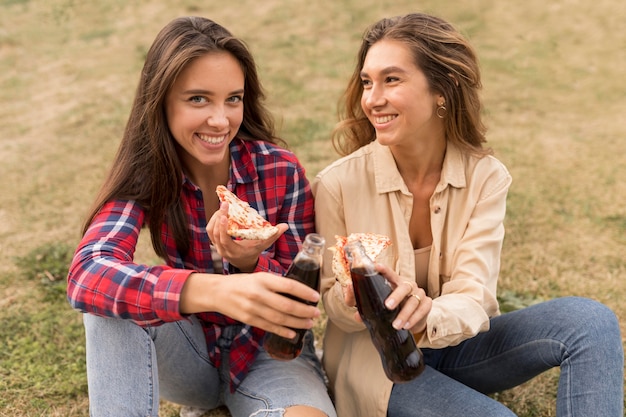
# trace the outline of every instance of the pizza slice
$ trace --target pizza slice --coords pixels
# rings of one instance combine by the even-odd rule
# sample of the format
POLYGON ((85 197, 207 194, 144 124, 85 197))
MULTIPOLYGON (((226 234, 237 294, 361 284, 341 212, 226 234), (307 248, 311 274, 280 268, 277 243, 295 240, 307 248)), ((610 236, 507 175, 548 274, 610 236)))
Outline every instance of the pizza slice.
POLYGON ((335 277, 343 286, 351 282, 349 263, 344 250, 344 246, 348 243, 357 240, 361 241, 367 255, 374 261, 385 249, 391 245, 391 239, 384 235, 372 233, 353 233, 346 237, 342 236, 335 236, 336 240, 335 246, 328 248, 334 252, 332 262, 332 270, 335 277))
POLYGON ((278 232, 279 228, 271 224, 264 218, 252 207, 247 202, 240 199, 223 185, 219 185, 216 189, 216 192, 220 201, 228 203, 228 234, 233 237, 242 239, 253 240, 263 240, 269 238, 278 232))

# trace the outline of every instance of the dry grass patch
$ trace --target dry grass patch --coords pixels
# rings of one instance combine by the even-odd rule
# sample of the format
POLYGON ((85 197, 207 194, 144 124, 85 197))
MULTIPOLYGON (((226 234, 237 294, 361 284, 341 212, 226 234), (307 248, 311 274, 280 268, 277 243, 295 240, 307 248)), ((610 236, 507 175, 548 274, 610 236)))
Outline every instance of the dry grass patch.
MULTIPOLYGON (((0 199, 0 392, 0 416, 87 416, 83 337, 80 315, 70 310, 62 295, 24 273, 14 260, 47 245, 76 244, 81 221, 117 148, 145 53, 157 32, 170 19, 185 14, 205 15, 223 24, 247 41, 258 60, 260 72, 283 134, 304 163, 311 178, 336 157, 327 138, 335 120, 335 106, 349 75, 362 31, 377 18, 415 10, 416 2, 405 0, 242 1, 232 4, 169 0, 160 2, 111 0, 90 3, 65 0, 0 0, 0 199)), ((622 73, 626 65, 626 2, 577 0, 506 2, 481 0, 467 4, 429 1, 419 3, 420 8, 451 20, 471 38, 481 56, 490 144, 513 173, 500 294, 514 305, 570 294, 587 296, 605 302, 619 316, 624 336, 626 315, 626 200, 626 123, 622 120, 626 102, 622 73)), ((552 371, 516 389, 497 395, 520 416, 552 416, 558 371, 552 371)), ((138 253, 141 260, 155 260, 145 238, 138 253)), ((161 415, 177 416, 178 407, 164 402, 161 415)))

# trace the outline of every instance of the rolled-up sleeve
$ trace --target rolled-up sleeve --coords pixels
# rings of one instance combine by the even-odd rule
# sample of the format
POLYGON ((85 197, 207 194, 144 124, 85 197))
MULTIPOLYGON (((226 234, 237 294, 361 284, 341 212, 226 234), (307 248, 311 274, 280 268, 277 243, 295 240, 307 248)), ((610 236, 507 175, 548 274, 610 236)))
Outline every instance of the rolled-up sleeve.
MULTIPOLYGON (((346 236, 346 223, 344 217, 344 208, 341 199, 340 187, 334 188, 332 182, 328 182, 328 176, 323 180, 316 179, 313 183, 313 192, 315 196, 316 228, 318 233, 326 239, 327 247, 335 246, 335 235, 346 236)), ((344 302, 341 284, 335 278, 332 268, 333 251, 326 250, 324 255, 322 271, 321 290, 325 311, 334 323, 345 332, 361 331, 365 329, 364 324, 356 321, 354 317, 357 308, 348 306, 344 302)))
POLYGON ((157 325, 183 318, 179 311, 180 296, 184 283, 193 270, 176 269, 166 266, 150 266, 133 263, 134 255, 144 216, 143 210, 134 201, 114 201, 106 204, 95 217, 79 245, 69 268, 67 296, 71 306, 77 310, 102 316, 130 319, 140 325, 157 325))
POLYGON ((440 269, 439 273, 442 284, 439 295, 433 299, 433 306, 427 320, 427 330, 422 336, 419 345, 433 347, 444 347, 454 345, 479 333, 489 329, 489 318, 499 314, 496 292, 500 266, 500 259, 504 236, 504 222, 507 192, 511 183, 511 177, 503 165, 491 158, 484 158, 474 172, 467 189, 461 194, 466 203, 465 209, 458 201, 450 202, 449 207, 460 208, 447 214, 465 227, 447 228, 458 232, 450 232, 446 237, 447 241, 440 255, 440 269))

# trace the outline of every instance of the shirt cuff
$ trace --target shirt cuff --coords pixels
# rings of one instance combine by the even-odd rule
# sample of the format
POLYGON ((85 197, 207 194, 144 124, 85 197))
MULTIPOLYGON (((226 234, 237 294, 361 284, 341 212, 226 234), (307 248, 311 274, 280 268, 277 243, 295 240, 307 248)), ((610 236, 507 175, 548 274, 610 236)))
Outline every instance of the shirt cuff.
POLYGON ((186 317, 180 313, 180 298, 183 287, 189 275, 195 272, 194 270, 187 270, 174 269, 162 271, 154 288, 152 300, 153 300, 153 310, 159 319, 165 322, 177 321, 186 317))
POLYGON ((282 267, 276 267, 276 264, 270 262, 267 255, 260 255, 256 266, 253 272, 271 272, 276 274, 283 275, 282 267))

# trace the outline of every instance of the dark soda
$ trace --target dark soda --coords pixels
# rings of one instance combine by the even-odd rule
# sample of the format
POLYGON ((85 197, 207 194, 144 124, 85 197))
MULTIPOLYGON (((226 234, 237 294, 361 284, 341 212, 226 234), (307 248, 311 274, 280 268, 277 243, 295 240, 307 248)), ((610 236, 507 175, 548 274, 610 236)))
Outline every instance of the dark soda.
MULTIPOLYGON (((297 280, 320 292, 320 273, 322 252, 326 241, 319 234, 308 234, 301 250, 297 255, 285 275, 285 277, 297 280)), ((282 337, 272 333, 267 333, 264 339, 264 348, 272 358, 282 360, 290 360, 296 358, 301 353, 303 346, 303 339, 308 329, 293 329, 297 335, 290 339, 282 337)), ((291 299, 310 305, 316 304, 287 294, 281 294, 291 299)))
POLYGON ((392 291, 392 287, 386 279, 374 269, 374 265, 369 258, 363 259, 367 254, 346 246, 346 251, 351 257, 351 275, 358 311, 371 336, 373 342, 381 358, 384 370, 388 378, 395 383, 410 381, 422 373, 425 367, 422 353, 416 345, 413 335, 409 330, 392 328, 392 324, 399 312, 399 307, 390 310, 383 304, 392 291))

